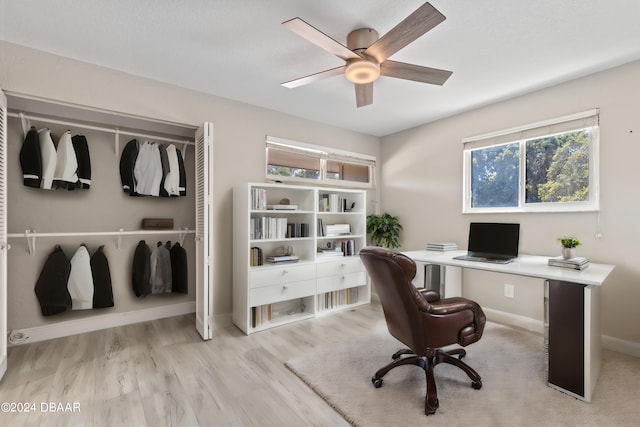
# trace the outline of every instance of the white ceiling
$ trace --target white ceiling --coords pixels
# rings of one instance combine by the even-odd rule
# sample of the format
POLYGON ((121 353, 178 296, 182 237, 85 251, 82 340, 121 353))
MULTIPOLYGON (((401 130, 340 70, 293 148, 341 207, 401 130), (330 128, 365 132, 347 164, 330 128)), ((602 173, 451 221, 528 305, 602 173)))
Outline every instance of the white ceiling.
POLYGON ((640 59, 640 0, 431 0, 432 4, 448 19, 389 59, 454 71, 443 87, 385 77, 375 81, 374 105, 356 108, 354 88, 342 75, 294 89, 281 87, 282 82, 342 65, 342 61, 284 28, 281 22, 298 16, 343 44, 350 30, 365 27, 375 28, 382 36, 422 4, 420 0, 113 0, 0 0, 0 12, 3 16, 0 36, 6 41, 238 101, 377 136, 382 136, 457 113, 635 60, 640 59))

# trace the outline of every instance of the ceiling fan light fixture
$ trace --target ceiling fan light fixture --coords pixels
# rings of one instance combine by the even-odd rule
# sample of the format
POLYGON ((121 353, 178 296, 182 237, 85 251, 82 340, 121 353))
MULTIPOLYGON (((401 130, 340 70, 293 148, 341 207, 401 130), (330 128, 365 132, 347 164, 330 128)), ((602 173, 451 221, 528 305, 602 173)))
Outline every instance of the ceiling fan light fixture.
POLYGON ((351 82, 355 84, 367 84, 376 80, 380 75, 380 67, 378 63, 363 58, 350 61, 345 70, 345 77, 351 82))

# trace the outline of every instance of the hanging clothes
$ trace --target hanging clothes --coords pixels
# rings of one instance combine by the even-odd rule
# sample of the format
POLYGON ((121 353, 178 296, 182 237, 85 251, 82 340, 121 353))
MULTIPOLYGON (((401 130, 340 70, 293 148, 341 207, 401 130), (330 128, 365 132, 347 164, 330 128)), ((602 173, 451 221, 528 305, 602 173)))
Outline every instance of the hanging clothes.
POLYGON ((186 175, 183 158, 180 149, 176 149, 176 154, 178 158, 179 172, 179 196, 186 196, 186 175))
POLYGON ((166 150, 169 166, 169 171, 165 179, 164 184, 164 190, 168 196, 179 196, 180 174, 177 151, 175 145, 171 144, 166 148, 166 150))
POLYGON ((114 301, 110 271, 108 260, 104 252, 104 246, 100 246, 91 257, 90 262, 91 271, 93 279, 94 290, 93 295, 93 308, 106 308, 114 306, 114 301))
POLYGON ((70 275, 71 265, 69 260, 59 245, 56 245, 52 252, 48 256, 42 269, 34 289, 41 308, 42 315, 47 316, 62 313, 72 306, 72 299, 67 287, 68 280, 70 275))
POLYGON ((67 286, 72 302, 72 310, 83 310, 93 308, 94 286, 93 277, 90 262, 90 256, 86 246, 82 244, 76 251, 70 261, 71 269, 67 286))
POLYGON ((121 155, 120 162, 120 174, 123 191, 131 196, 137 196, 138 194, 135 190, 136 185, 135 182, 134 170, 139 152, 139 143, 137 139, 131 139, 126 145, 121 155))
POLYGON ((160 184, 163 175, 161 158, 158 144, 145 142, 140 147, 137 159, 134 168, 134 176, 136 184, 136 192, 140 194, 154 196, 159 196, 160 184))
POLYGON ((41 187, 42 165, 42 160, 38 132, 36 128, 32 126, 25 137, 23 144, 20 151, 20 162, 23 175, 23 184, 26 186, 39 188, 41 187))
POLYGON ((150 256, 150 279, 151 293, 156 294, 171 292, 171 283, 172 277, 170 251, 159 241, 157 245, 152 252, 150 256))
POLYGON ((188 267, 186 250, 177 242, 171 247, 170 251, 172 278, 171 282, 172 284, 171 291, 175 293, 181 293, 188 294, 188 267))
POLYGON ((41 157, 42 168, 41 181, 41 188, 44 189, 51 190, 57 162, 57 153, 50 132, 49 128, 39 129, 38 134, 41 157))
POLYGON ((159 191, 159 196, 164 197, 169 197, 169 195, 165 188, 165 183, 167 176, 170 172, 170 166, 167 151, 163 144, 157 144, 159 151, 161 160, 162 172, 162 177, 160 182, 159 191))
POLYGON ((78 180, 76 184, 76 188, 89 189, 91 184, 91 165, 90 156, 87 139, 84 135, 79 134, 72 137, 72 146, 73 146, 77 162, 77 174, 78 180))
POLYGON ((134 254, 132 270, 132 286, 136 297, 143 297, 149 295, 151 292, 151 287, 149 282, 150 276, 150 257, 151 253, 149 248, 144 240, 141 240, 136 247, 134 254))
POLYGON ((72 142, 70 131, 66 131, 59 139, 57 150, 57 160, 53 182, 53 187, 70 190, 75 190, 78 179, 77 172, 78 164, 72 142))

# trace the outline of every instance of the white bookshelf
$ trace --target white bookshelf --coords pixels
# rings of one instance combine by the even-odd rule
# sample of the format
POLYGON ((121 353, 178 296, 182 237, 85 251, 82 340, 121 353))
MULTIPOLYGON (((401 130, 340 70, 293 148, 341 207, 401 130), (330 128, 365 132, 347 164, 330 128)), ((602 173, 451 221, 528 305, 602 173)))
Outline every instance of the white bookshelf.
POLYGON ((366 191, 337 188, 313 187, 265 183, 249 183, 236 186, 233 195, 233 322, 247 334, 300 320, 307 319, 370 303, 370 289, 364 268, 357 254, 366 244, 366 191), (266 262, 267 256, 292 254, 298 257, 297 262, 271 264, 266 262), (263 265, 251 265, 252 261, 256 264, 258 248, 262 253, 263 265), (326 235, 327 225, 330 230, 339 230, 340 234, 326 235), (282 233, 283 225, 287 231, 282 233))

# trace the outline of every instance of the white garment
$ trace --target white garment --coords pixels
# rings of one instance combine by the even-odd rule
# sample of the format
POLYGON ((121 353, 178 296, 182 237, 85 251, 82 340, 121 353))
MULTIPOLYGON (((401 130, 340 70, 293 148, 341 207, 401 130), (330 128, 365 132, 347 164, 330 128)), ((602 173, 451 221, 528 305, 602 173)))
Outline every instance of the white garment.
POLYGON ((144 195, 159 196, 161 182, 163 174, 159 148, 156 144, 146 142, 140 147, 134 168, 134 174, 136 185, 135 191, 140 194, 144 195))
POLYGON ((176 147, 171 143, 166 149, 168 159, 169 163, 169 172, 166 176, 164 184, 164 188, 167 192, 169 196, 180 196, 180 180, 179 165, 178 160, 177 151, 176 147))
POLYGON ((70 131, 66 131, 59 139, 57 150, 57 161, 53 181, 61 181, 68 184, 75 184, 78 180, 77 171, 78 165, 75 151, 72 144, 72 140, 70 131))
POLYGON ((159 243, 159 245, 152 252, 150 256, 150 277, 149 281, 151 286, 151 294, 170 293, 172 289, 172 275, 170 253, 166 247, 159 243))
POLYGON ((76 251, 70 261, 71 269, 67 285, 68 290, 72 300, 72 310, 76 310, 89 309, 93 308, 94 283, 90 263, 90 257, 86 246, 80 246, 76 251))
POLYGON ((40 147, 42 164, 41 187, 43 189, 52 189, 52 184, 56 167, 56 163, 57 156, 55 147, 48 128, 38 130, 39 143, 40 147))

